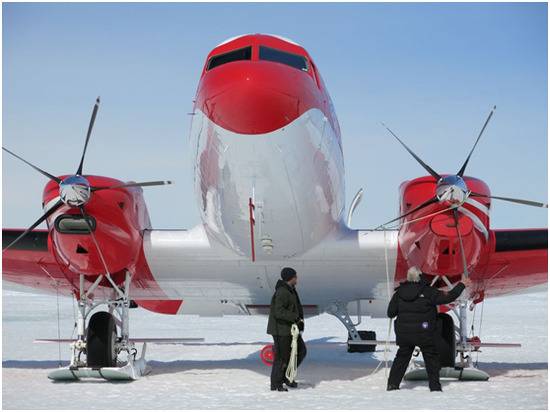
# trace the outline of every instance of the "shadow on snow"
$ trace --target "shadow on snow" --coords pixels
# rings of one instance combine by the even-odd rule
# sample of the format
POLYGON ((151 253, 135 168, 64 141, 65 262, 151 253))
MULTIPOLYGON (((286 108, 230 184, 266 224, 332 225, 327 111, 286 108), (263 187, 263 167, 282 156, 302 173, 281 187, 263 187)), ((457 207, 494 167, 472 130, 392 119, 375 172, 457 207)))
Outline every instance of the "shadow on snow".
MULTIPOLYGON (((329 342, 335 337, 327 337, 306 342, 308 350, 307 356, 300 368, 299 381, 304 382, 305 386, 313 387, 324 381, 351 381, 369 376, 384 360, 384 349, 371 353, 348 353, 345 345, 340 342, 329 342)), ((192 360, 158 361, 152 360, 147 363, 153 368, 149 376, 153 376, 200 371, 222 369, 247 370, 268 377, 271 371, 270 367, 263 364, 260 358, 261 347, 257 350, 243 358, 211 360, 192 360)), ((489 373, 492 377, 504 375, 515 370, 523 370, 530 371, 545 370, 549 367, 546 362, 530 363, 493 362, 486 363, 480 362, 478 368, 489 373)), ((2 364, 3 368, 30 369, 39 369, 50 370, 60 367, 59 360, 4 360, 2 364)), ((242 343, 205 343, 198 346, 214 346, 225 347, 235 345, 247 345, 242 343)), ((426 382, 403 382, 408 387, 425 386, 426 382)), ((389 352, 387 358, 389 368, 393 357, 389 352)), ((532 374, 524 375, 511 376, 515 378, 532 377, 532 374)), ((249 345, 262 345, 266 342, 253 342, 249 345)), ((68 361, 63 361, 60 366, 68 366, 68 361)), ((444 386, 449 381, 441 380, 444 386)), ((181 354, 185 354, 184 346, 181 354)), ((385 367, 382 363, 380 371, 385 367)))

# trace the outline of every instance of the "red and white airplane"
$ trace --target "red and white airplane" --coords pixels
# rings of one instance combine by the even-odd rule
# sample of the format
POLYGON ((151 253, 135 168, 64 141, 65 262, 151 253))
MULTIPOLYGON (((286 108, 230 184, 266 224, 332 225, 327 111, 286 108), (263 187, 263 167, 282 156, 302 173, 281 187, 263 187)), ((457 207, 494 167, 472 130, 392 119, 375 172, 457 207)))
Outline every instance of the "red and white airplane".
MULTIPOLYGON (((340 130, 332 102, 313 59, 303 47, 283 37, 255 34, 235 37, 215 47, 208 55, 199 82, 192 119, 191 134, 195 185, 202 222, 190 230, 155 230, 151 226, 141 187, 171 183, 166 181, 133 183, 87 173, 83 163, 100 101, 95 104, 77 173, 55 177, 3 148, 50 179, 43 192, 43 215, 28 230, 3 229, 3 280, 35 288, 74 296, 79 304, 78 336, 72 344, 73 352, 70 367, 50 375, 55 379, 97 376, 112 378, 136 378, 144 371, 144 359, 135 357, 135 340, 130 336, 128 309, 135 304, 158 313, 216 316, 227 314, 267 315, 272 294, 282 266, 292 266, 299 273, 301 298, 308 316, 328 312, 337 316, 350 332, 350 349, 359 349, 362 337, 351 322, 350 315, 384 317, 389 295, 411 265, 419 266, 437 287, 446 287, 468 275, 473 282, 456 308, 441 308, 442 312, 455 310, 460 326, 456 340, 451 317, 441 319, 451 330, 446 332, 448 366, 455 366, 455 355, 460 354, 460 367, 469 366, 465 353, 480 346, 466 334, 467 309, 489 297, 528 291, 547 284, 547 229, 491 229, 489 216, 492 198, 546 208, 542 203, 494 196, 483 181, 464 174, 475 145, 457 174, 439 174, 427 165, 388 129, 429 174, 403 183, 400 188, 400 217, 373 231, 350 229, 351 216, 360 199, 360 191, 345 216, 344 167, 340 130), (45 220, 48 230, 34 230, 45 220), (98 311, 98 305, 106 305, 109 311, 98 311)), ((492 115, 492 110, 475 143, 479 140, 492 115)))

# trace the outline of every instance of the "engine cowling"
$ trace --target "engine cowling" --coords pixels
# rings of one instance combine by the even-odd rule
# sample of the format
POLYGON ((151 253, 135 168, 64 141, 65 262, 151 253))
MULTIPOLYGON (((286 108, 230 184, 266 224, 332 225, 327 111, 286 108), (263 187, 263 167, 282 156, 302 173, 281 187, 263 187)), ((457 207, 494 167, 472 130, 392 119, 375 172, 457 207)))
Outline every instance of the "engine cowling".
MULTIPOLYGON (((116 275, 127 270, 133 271, 142 247, 142 231, 151 226, 149 217, 143 197, 143 190, 139 187, 124 187, 92 192, 84 208, 89 224, 92 228, 94 238, 90 233, 88 224, 84 218, 80 207, 72 207, 65 204, 49 217, 47 221, 54 251, 60 262, 73 272, 86 275, 94 275, 105 274, 105 264, 110 274, 116 275)), ((57 183, 50 181, 45 187, 43 194, 43 203, 45 211, 59 200, 61 191, 57 183)), ((85 176, 92 187, 109 187, 124 184, 121 181, 107 177, 95 176, 85 176)))
POLYGON ((473 197, 468 195, 469 191, 490 196, 489 187, 481 180, 471 177, 463 178, 467 190, 464 199, 457 195, 458 202, 446 195, 442 195, 448 187, 431 176, 425 176, 402 183, 400 187, 400 211, 402 216, 435 196, 440 194, 440 199, 432 204, 405 217, 399 235, 399 246, 408 266, 417 266, 425 273, 433 275, 442 275, 453 276, 462 274, 464 269, 457 227, 462 241, 467 267, 471 268, 479 263, 483 248, 487 247, 489 239, 489 221, 490 199, 483 197, 473 197), (453 205, 458 213, 458 227, 455 221, 453 205))

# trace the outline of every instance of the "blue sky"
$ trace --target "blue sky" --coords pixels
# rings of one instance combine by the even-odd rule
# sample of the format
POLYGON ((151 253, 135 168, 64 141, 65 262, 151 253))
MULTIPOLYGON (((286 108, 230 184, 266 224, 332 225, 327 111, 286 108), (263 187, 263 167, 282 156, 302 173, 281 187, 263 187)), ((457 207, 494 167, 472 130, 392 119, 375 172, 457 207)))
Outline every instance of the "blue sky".
MULTIPOLYGON (((200 222, 193 189, 188 137, 190 109, 205 56, 214 46, 230 36, 253 32, 281 34, 302 44, 314 58, 333 99, 342 130, 346 170, 347 204, 360 186, 365 188, 365 197, 355 214, 353 227, 371 228, 397 215, 399 183, 425 173, 380 125, 383 120, 439 173, 458 172, 491 107, 497 104, 497 111, 469 164, 468 174, 485 180, 495 195, 544 201, 547 197, 547 4, 354 4, 171 4, 3 4, 3 145, 54 174, 70 173, 76 170, 95 96, 101 95, 102 103, 88 152, 84 172, 129 180, 175 179, 173 187, 144 189, 154 228, 189 228, 200 222)), ((28 227, 40 214, 41 192, 47 180, 18 161, 3 155, 3 227, 28 227)), ((547 227, 546 210, 494 201, 491 219, 494 228, 547 227)))

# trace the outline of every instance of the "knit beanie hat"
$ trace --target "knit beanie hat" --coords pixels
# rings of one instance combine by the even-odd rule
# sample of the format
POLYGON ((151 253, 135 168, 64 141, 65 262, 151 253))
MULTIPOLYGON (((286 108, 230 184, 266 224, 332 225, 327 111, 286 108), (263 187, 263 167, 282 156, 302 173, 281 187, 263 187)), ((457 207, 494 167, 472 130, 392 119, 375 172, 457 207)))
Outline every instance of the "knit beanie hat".
POLYGON ((298 275, 297 274, 296 271, 292 268, 288 267, 286 267, 281 270, 281 278, 286 282, 287 282, 298 275))

